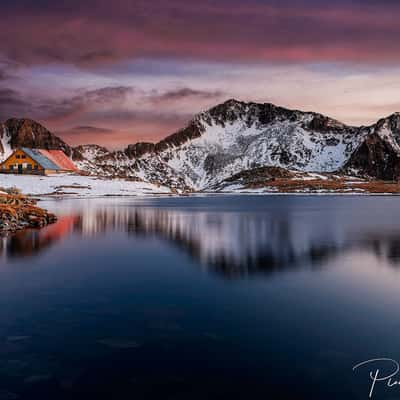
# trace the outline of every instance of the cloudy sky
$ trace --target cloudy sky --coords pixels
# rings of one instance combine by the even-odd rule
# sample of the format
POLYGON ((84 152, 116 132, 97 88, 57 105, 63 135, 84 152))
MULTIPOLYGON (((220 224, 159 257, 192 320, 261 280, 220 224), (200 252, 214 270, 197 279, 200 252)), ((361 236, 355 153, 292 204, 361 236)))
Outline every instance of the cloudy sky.
POLYGON ((381 117, 400 110, 400 25, 398 21, 400 2, 396 0, 204 0, 200 1, 184 0, 1 0, 0 57, 0 121, 12 117, 28 117, 39 121, 72 144, 99 143, 115 149, 137 141, 155 141, 182 127, 196 113, 229 98, 273 103, 288 107, 321 112, 351 124, 369 124, 381 117))

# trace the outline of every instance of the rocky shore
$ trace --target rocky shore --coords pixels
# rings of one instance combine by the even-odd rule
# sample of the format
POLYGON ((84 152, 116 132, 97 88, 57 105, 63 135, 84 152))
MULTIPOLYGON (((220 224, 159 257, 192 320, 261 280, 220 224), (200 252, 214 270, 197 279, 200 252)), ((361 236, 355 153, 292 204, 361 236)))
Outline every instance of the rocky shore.
POLYGON ((0 192, 0 232, 11 232, 28 228, 41 228, 56 221, 56 216, 37 206, 36 201, 21 194, 16 189, 2 189, 0 192))

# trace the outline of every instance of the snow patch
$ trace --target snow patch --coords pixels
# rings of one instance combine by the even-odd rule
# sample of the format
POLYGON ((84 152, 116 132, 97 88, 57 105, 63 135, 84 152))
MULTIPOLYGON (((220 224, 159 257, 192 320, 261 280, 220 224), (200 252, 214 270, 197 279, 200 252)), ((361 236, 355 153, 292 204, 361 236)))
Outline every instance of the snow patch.
POLYGON ((110 196, 140 196, 152 194, 167 194, 172 193, 170 189, 164 186, 157 186, 149 183, 143 182, 128 181, 120 179, 104 179, 68 174, 62 174, 51 176, 23 175, 0 174, 0 187, 8 188, 14 186, 20 189, 24 194, 31 195, 36 195, 59 194, 65 196, 87 197, 110 196))
POLYGON ((3 151, 2 154, 0 151, 0 162, 2 162, 8 158, 12 154, 13 150, 11 147, 10 140, 11 142, 11 137, 6 126, 3 126, 3 127, 0 139, 1 146, 0 147, 3 151))

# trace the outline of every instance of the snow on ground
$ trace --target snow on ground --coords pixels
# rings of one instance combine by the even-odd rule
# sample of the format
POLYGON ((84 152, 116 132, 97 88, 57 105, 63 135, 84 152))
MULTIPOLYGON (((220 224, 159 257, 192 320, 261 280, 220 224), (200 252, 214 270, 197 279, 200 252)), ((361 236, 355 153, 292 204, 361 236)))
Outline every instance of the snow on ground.
POLYGON ((70 174, 62 174, 51 176, 23 175, 0 174, 0 187, 8 188, 11 187, 18 187, 24 194, 31 195, 42 195, 55 194, 78 197, 94 197, 115 195, 116 196, 139 196, 155 194, 170 194, 171 190, 164 186, 157 186, 153 184, 142 182, 128 181, 120 179, 111 179, 107 180, 94 177, 89 177, 70 174))
POLYGON ((225 186, 216 192, 218 193, 222 193, 243 194, 253 194, 266 193, 264 194, 271 193, 276 193, 280 191, 277 188, 269 186, 266 186, 258 188, 249 188, 242 184, 238 183, 236 183, 229 185, 225 186))
POLYGON ((328 180, 328 178, 327 176, 315 173, 308 173, 306 176, 305 174, 303 175, 295 178, 297 179, 306 181, 319 179, 324 180, 328 180))
POLYGON ((312 190, 306 187, 298 190, 294 190, 289 192, 281 191, 275 187, 266 186, 261 188, 247 188, 243 186, 232 186, 234 185, 225 187, 218 192, 219 194, 244 195, 310 195, 347 195, 368 194, 368 192, 362 189, 358 188, 344 188, 340 190, 334 190, 322 189, 312 190))

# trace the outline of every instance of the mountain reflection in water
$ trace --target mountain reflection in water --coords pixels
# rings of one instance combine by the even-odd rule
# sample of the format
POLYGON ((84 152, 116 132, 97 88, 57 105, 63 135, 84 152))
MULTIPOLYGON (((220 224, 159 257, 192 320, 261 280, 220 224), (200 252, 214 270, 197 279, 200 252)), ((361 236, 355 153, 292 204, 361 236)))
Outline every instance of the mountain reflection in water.
POLYGON ((59 219, 56 223, 41 230, 29 230, 3 237, 0 242, 1 259, 5 262, 16 257, 32 257, 74 234, 86 238, 92 238, 115 231, 124 232, 129 236, 154 237, 167 240, 171 244, 186 252, 208 270, 229 278, 242 277, 257 273, 269 273, 309 265, 317 267, 324 261, 339 254, 354 251, 367 251, 395 266, 400 263, 400 232, 384 223, 380 224, 372 218, 368 221, 349 219, 339 211, 328 213, 324 210, 312 209, 302 214, 291 213, 290 208, 276 208, 270 209, 266 206, 259 210, 239 211, 222 208, 208 210, 203 207, 160 207, 160 205, 130 203, 125 201, 94 201, 65 200, 63 204, 48 202, 47 207, 58 213, 59 219))

